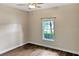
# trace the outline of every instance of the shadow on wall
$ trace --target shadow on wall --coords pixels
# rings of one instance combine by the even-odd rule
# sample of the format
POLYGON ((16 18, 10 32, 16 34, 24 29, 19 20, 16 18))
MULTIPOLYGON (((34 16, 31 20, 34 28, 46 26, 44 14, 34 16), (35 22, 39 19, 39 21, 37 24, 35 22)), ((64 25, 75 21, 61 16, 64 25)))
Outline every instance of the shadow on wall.
POLYGON ((8 24, 6 25, 5 23, 4 25, 0 25, 0 52, 1 52, 14 47, 17 46, 21 45, 22 43, 23 45, 23 37, 22 28, 21 24, 8 24))

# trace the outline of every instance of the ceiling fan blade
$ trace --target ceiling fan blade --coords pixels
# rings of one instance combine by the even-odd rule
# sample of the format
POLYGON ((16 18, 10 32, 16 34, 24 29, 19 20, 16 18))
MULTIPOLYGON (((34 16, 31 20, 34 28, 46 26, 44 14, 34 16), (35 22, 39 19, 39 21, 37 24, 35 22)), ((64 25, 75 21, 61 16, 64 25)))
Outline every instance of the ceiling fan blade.
POLYGON ((36 6, 37 8, 41 8, 41 6, 36 6))
POLYGON ((18 6, 26 6, 26 4, 15 4, 18 6))
POLYGON ((43 3, 36 3, 39 4, 45 4, 43 3))

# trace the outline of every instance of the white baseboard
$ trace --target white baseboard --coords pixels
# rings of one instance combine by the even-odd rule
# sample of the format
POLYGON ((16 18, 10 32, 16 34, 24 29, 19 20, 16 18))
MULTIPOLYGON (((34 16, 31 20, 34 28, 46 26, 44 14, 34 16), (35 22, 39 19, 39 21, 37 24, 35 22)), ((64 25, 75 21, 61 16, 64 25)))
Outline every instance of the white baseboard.
POLYGON ((15 49, 26 44, 28 44, 28 42, 21 44, 10 48, 0 52, 0 54, 2 54, 14 49, 15 49))
POLYGON ((60 50, 72 53, 78 54, 79 56, 79 53, 75 51, 67 50, 62 48, 51 46, 47 45, 34 42, 29 42, 31 41, 27 42, 23 44, 21 44, 17 46, 7 49, 4 51, 0 52, 0 54, 2 54, 14 49, 15 49, 26 44, 30 43, 38 45, 47 47, 60 50))
POLYGON ((34 42, 28 42, 30 43, 38 45, 47 47, 59 50, 68 52, 72 53, 77 54, 79 55, 79 53, 75 51, 67 50, 62 48, 51 46, 38 43, 34 42))

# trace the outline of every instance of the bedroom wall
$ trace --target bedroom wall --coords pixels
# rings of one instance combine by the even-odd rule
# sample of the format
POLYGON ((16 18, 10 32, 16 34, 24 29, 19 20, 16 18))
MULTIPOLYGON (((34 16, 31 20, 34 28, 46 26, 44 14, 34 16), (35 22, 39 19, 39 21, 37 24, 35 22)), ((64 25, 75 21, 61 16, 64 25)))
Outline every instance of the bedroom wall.
POLYGON ((79 45, 78 47, 79 43, 79 4, 73 4, 69 5, 66 5, 53 8, 40 10, 30 12, 29 15, 30 15, 29 24, 29 42, 36 44, 47 46, 53 48, 60 49, 61 50, 70 52, 79 54, 79 45), (46 17, 56 17, 55 22, 55 37, 56 35, 55 41, 50 41, 42 40, 41 35, 41 19, 39 18, 45 18, 46 17))
POLYGON ((30 12, 30 13, 23 11, 17 9, 2 5, 0 5, 0 54, 15 48, 24 44, 28 42, 30 42, 36 44, 47 46, 49 47, 58 49, 70 52, 79 54, 79 46, 78 48, 79 42, 79 4, 71 4, 73 5, 69 5, 61 6, 53 8, 40 10, 30 12), (39 18, 43 18, 45 17, 56 17, 55 22, 55 34, 56 38, 55 41, 48 41, 42 40, 41 35, 41 19, 39 18))
POLYGON ((23 11, 13 8, 3 5, 0 4, 0 54, 1 54, 8 51, 20 46, 26 43, 27 43, 28 37, 28 30, 27 26, 28 22, 28 12, 23 11))

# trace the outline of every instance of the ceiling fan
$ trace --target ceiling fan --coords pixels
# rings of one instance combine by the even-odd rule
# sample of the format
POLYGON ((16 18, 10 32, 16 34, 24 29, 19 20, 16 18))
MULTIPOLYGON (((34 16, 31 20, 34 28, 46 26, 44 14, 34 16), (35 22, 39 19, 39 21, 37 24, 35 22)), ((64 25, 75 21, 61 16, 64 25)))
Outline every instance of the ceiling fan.
POLYGON ((30 9, 39 8, 41 8, 41 5, 45 3, 28 3, 26 4, 16 4, 19 6, 27 6, 29 10, 30 9))
POLYGON ((42 3, 29 3, 28 5, 29 9, 37 8, 41 8, 41 4, 44 4, 42 3))

